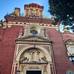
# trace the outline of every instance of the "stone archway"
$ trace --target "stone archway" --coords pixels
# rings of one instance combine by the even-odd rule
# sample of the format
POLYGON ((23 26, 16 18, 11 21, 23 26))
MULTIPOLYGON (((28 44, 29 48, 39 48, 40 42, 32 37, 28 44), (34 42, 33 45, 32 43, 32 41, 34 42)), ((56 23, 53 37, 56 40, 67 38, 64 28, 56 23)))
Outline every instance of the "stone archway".
MULTIPOLYGON (((51 53, 46 50, 46 49, 42 47, 37 45, 35 48, 37 48, 44 52, 46 56, 49 61, 52 61, 51 53)), ((31 45, 29 46, 28 46, 24 48, 20 51, 19 50, 19 54, 17 54, 16 61, 19 61, 21 54, 28 49, 33 48, 33 46, 31 45)), ((51 50, 50 49, 50 51, 51 51, 51 50)))
POLYGON ((18 71, 19 73, 20 74, 27 74, 27 71, 29 74, 30 70, 32 72, 36 71, 41 73, 42 74, 51 74, 51 70, 50 65, 52 62, 51 56, 49 52, 48 54, 48 51, 47 51, 43 48, 39 46, 38 46, 35 48, 30 46, 28 47, 27 47, 21 50, 18 55, 16 59, 17 63, 17 70, 20 70, 18 71))

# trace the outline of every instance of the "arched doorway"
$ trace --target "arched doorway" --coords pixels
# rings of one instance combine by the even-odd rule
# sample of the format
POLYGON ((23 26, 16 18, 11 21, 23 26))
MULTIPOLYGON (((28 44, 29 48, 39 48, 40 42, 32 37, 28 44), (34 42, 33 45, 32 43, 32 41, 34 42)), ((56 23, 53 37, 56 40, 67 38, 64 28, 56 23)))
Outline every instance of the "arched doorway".
POLYGON ((16 74, 51 74, 51 67, 52 61, 50 53, 47 53, 49 52, 44 49, 40 47, 41 48, 37 47, 36 48, 34 47, 29 47, 31 48, 24 49, 21 51, 20 52, 17 57, 16 60, 16 65, 17 63, 16 68, 16 74))

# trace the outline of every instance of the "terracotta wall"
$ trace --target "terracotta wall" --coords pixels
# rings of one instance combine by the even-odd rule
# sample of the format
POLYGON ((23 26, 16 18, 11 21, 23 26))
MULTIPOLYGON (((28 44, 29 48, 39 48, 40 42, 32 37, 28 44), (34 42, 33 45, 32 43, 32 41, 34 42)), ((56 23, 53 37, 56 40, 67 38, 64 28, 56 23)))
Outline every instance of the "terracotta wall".
POLYGON ((74 72, 74 64, 73 63, 69 61, 66 51, 66 48, 64 44, 63 38, 64 38, 61 33, 57 32, 55 29, 51 29, 48 31, 48 35, 49 37, 52 41, 53 53, 55 66, 56 72, 56 74, 66 74, 66 71, 69 70, 73 70, 74 72))
POLYGON ((15 47, 15 40, 18 36, 19 33, 22 28, 23 27, 11 27, 13 28, 1 29, 0 27, 0 74, 11 74, 11 70, 12 66, 14 53, 15 47))
MULTIPOLYGON (((13 26, 15 27, 5 29, 1 29, 0 27, 0 74, 11 74, 11 70, 12 66, 14 53, 15 47, 15 41, 18 36, 19 32, 23 30, 23 28, 18 26, 13 26)), ((67 36, 63 34, 63 35, 55 30, 56 29, 51 29, 46 33, 48 33, 49 39, 53 40, 52 41, 52 43, 53 51, 52 49, 53 53, 55 66, 56 74, 65 74, 67 70, 73 70, 74 72, 74 64, 71 63, 68 59, 66 52, 66 48, 64 44, 64 39, 67 39, 65 37, 67 36)))

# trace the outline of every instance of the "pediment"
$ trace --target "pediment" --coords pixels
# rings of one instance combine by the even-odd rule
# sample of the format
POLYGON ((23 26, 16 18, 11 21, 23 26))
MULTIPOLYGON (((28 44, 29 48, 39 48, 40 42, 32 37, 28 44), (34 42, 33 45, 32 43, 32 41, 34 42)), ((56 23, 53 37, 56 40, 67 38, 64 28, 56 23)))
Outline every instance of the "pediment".
POLYGON ((28 43, 36 42, 34 43, 38 42, 51 43, 52 41, 43 37, 37 36, 27 36, 25 37, 21 37, 16 39, 16 44, 18 41, 23 42, 30 42, 28 43))

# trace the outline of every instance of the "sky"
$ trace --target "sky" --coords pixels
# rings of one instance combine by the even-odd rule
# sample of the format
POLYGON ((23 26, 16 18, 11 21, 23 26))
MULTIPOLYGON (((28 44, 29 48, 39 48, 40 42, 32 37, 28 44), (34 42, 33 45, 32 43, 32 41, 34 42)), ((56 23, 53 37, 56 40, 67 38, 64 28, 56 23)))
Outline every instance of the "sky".
MULTIPOLYGON (((16 7, 20 8, 21 10, 21 14, 24 13, 24 6, 25 4, 34 3, 41 4, 39 5, 44 6, 44 12, 43 13, 44 17, 52 18, 51 17, 50 12, 48 12, 49 8, 48 0, 0 0, 0 20, 3 20, 5 15, 8 14, 12 13, 16 7)), ((60 26, 61 30, 63 30, 63 28, 64 27, 60 26)))
POLYGON ((44 12, 43 13, 44 17, 46 17, 50 18, 51 16, 49 12, 48 11, 49 9, 48 0, 0 0, 0 21, 2 18, 3 20, 5 15, 10 13, 14 11, 15 7, 19 7, 21 9, 21 13, 24 13, 24 5, 27 4, 32 3, 36 3, 41 5, 44 6, 44 12))

